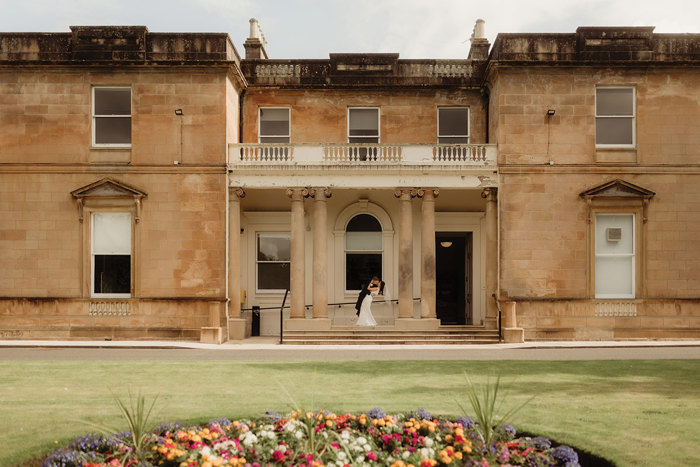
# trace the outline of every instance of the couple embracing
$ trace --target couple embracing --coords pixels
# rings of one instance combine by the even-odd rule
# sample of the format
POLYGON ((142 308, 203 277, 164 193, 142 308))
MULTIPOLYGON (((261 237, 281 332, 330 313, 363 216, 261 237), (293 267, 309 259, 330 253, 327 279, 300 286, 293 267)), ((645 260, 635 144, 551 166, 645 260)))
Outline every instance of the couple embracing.
POLYGON ((375 296, 384 294, 385 283, 380 280, 378 276, 374 276, 370 282, 363 287, 358 297, 355 307, 357 311, 358 319, 356 325, 361 326, 376 326, 377 324, 371 312, 371 304, 375 296))

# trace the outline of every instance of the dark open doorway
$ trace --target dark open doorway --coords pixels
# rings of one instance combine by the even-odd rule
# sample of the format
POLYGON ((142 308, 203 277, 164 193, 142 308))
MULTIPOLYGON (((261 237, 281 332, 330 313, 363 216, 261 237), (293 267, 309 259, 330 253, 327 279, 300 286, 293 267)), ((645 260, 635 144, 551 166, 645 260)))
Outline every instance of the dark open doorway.
POLYGON ((472 232, 436 232, 436 280, 437 284, 436 295, 436 304, 437 318, 440 319, 442 325, 459 325, 472 324, 472 286, 471 281, 472 259, 472 232))

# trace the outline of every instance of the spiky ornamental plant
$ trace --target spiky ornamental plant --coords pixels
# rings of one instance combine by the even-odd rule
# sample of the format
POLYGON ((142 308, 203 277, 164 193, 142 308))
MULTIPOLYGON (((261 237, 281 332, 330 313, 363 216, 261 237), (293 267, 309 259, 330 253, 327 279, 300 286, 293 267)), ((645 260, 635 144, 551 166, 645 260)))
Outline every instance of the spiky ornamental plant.
MULTIPOLYGON (((498 427, 506 425, 518 411, 531 401, 534 397, 530 398, 521 404, 514 407, 503 412, 503 403, 506 397, 502 394, 499 397, 500 383, 500 375, 496 376, 495 383, 489 375, 485 385, 479 390, 471 380, 465 371, 466 387, 466 393, 477 423, 476 427, 483 438, 486 446, 490 446, 494 438, 495 432, 498 427), (504 414, 499 415, 500 411, 504 414)), ((457 400, 457 404, 466 416, 467 414, 465 408, 457 400)))
POLYGON ((147 407, 146 398, 140 391, 135 398, 130 392, 129 397, 128 405, 117 397, 113 395, 115 401, 128 425, 132 447, 137 455, 142 453, 147 440, 147 426, 150 415, 158 398, 157 395, 147 407))

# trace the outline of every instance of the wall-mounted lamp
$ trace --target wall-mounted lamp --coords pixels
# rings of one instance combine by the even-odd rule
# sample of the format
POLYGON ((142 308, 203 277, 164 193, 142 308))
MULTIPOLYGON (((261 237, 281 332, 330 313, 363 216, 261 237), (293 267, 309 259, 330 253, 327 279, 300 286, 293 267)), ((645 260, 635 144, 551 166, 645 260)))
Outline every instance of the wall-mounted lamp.
POLYGON ((179 116, 183 116, 183 110, 181 109, 175 109, 174 111, 175 115, 179 116))
POLYGON ((555 115, 555 109, 548 109, 547 112, 547 116, 549 116, 550 117, 555 115))
POLYGON ((439 244, 444 248, 448 248, 452 246, 453 242, 449 241, 443 241, 439 244))

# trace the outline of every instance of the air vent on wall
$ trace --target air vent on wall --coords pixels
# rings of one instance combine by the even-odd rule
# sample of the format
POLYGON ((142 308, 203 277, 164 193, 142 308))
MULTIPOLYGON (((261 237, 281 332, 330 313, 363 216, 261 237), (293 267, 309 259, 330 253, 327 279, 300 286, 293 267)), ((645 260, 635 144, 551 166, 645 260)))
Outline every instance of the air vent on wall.
POLYGON ((607 228, 606 231, 606 238, 608 242, 618 242, 621 240, 622 236, 622 228, 617 227, 619 228, 607 228))

